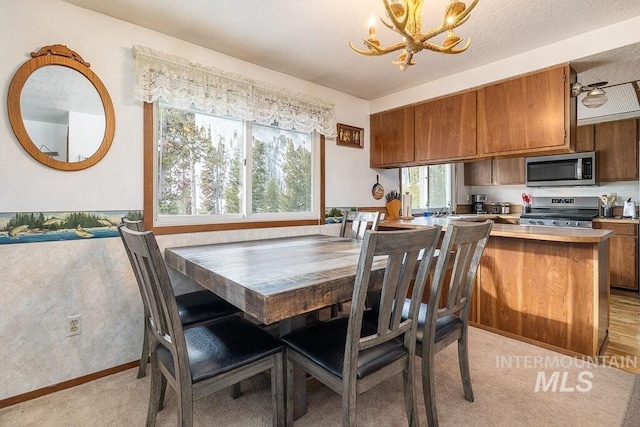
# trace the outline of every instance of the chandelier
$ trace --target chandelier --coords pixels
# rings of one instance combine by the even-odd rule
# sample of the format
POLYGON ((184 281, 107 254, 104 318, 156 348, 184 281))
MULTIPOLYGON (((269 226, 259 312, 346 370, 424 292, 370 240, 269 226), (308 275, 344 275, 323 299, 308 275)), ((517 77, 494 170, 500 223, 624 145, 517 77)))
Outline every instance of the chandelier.
POLYGON ((380 41, 376 38, 374 21, 369 24, 369 37, 363 41, 368 50, 358 49, 349 41, 350 48, 361 55, 370 56, 377 56, 401 50, 397 58, 391 62, 395 65, 398 65, 401 71, 405 70, 408 66, 415 65, 413 61, 413 55, 425 49, 446 54, 455 54, 463 52, 470 46, 470 39, 464 46, 457 48, 462 39, 454 34, 454 29, 466 22, 471 12, 479 0, 473 0, 468 8, 462 1, 449 0, 451 1, 444 14, 443 23, 439 26, 423 33, 421 15, 423 0, 383 0, 387 15, 391 23, 387 23, 384 19, 380 18, 381 22, 390 29, 402 35, 402 41, 385 47, 380 47, 380 41), (447 31, 447 36, 441 46, 428 41, 432 38, 447 31))

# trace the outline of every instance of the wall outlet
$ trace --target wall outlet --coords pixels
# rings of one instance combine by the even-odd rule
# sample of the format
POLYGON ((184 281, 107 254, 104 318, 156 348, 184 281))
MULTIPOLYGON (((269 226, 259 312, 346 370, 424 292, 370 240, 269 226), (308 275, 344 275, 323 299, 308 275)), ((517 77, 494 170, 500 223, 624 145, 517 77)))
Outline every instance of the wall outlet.
POLYGON ((82 314, 77 314, 79 315, 67 316, 66 321, 66 336, 68 337, 82 334, 82 314))

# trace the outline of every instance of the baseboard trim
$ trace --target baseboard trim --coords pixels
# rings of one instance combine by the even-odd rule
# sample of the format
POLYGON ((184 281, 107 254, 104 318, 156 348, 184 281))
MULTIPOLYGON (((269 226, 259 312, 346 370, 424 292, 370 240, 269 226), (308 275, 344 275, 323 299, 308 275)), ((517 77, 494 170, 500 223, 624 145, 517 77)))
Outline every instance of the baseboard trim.
POLYGON ((139 360, 130 362, 80 377, 69 380, 50 386, 1 400, 0 401, 0 408, 11 406, 22 402, 30 400, 49 394, 76 386, 104 377, 130 369, 139 366, 139 360))

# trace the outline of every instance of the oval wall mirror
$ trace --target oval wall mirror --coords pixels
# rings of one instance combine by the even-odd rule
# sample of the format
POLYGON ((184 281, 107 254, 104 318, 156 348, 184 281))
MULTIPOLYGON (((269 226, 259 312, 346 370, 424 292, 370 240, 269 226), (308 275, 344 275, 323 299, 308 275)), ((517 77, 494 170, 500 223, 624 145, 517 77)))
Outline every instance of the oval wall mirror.
POLYGON ((24 63, 16 73, 10 83, 7 101, 9 119, 13 130, 20 143, 30 155, 41 163, 52 168, 69 171, 85 169, 95 164, 104 157, 111 145, 115 129, 115 119, 112 101, 104 85, 94 72, 89 69, 90 64, 86 62, 75 52, 62 45, 51 45, 31 53, 32 59, 24 63))

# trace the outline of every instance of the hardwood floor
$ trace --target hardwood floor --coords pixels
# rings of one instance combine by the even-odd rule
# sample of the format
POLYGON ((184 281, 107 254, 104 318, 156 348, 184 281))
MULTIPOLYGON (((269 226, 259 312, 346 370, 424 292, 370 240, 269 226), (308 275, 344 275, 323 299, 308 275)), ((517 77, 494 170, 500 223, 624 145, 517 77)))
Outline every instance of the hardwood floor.
POLYGON ((610 310, 609 343, 604 354, 604 361, 629 372, 640 373, 640 299, 636 296, 630 296, 624 295, 610 294, 610 310))

